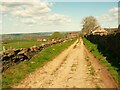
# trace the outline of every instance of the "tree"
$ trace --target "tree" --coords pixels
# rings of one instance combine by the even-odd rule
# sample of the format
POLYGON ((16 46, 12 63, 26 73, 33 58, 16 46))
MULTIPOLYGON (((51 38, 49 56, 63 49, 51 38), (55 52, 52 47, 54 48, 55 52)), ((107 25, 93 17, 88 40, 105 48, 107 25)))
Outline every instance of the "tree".
POLYGON ((51 36, 52 39, 59 39, 63 37, 63 35, 59 32, 54 32, 51 36))
POLYGON ((94 29, 98 24, 97 19, 96 18, 92 16, 87 16, 89 17, 85 17, 82 22, 83 28, 82 27, 82 32, 87 34, 91 32, 91 30, 95 30, 94 29))

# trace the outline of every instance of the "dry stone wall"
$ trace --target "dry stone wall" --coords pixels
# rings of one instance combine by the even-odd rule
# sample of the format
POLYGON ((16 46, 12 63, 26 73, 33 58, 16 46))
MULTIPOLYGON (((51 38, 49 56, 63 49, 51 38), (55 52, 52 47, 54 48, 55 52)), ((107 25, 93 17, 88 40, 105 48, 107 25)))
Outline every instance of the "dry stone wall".
MULTIPOLYGON (((107 35, 102 36, 98 35, 90 35, 86 36, 87 39, 93 43, 95 43, 97 46, 97 48, 99 51, 105 58, 109 63, 111 65, 116 68, 114 69, 117 70, 119 73, 120 69, 120 31, 119 33, 115 33, 107 35)), ((102 60, 102 58, 98 58, 101 60, 102 60)))
POLYGON ((10 49, 0 52, 0 61, 2 64, 1 65, 1 69, 0 67, 1 72, 2 72, 9 68, 9 67, 14 65, 23 61, 29 60, 38 52, 44 49, 45 48, 55 44, 61 43, 62 42, 66 40, 60 39, 62 40, 58 40, 50 43, 44 44, 40 46, 33 46, 29 48, 14 49, 10 49))
POLYGON ((120 54, 120 32, 118 33, 114 33, 114 34, 99 36, 101 35, 90 35, 86 36, 87 39, 94 43, 96 43, 96 44, 101 46, 105 48, 106 49, 108 49, 112 51, 119 56, 120 54))

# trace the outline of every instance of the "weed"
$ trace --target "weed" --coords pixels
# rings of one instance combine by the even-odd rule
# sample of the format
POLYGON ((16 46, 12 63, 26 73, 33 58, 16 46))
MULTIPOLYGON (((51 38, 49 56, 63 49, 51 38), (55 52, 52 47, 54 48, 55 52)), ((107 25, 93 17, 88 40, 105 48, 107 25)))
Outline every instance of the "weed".
POLYGON ((88 61, 89 61, 89 57, 87 56, 85 60, 88 61))
POLYGON ((96 90, 100 90, 102 88, 100 86, 96 85, 96 90))
POLYGON ((91 67, 90 74, 94 76, 95 75, 95 71, 93 67, 91 67))
POLYGON ((78 45, 74 45, 73 49, 75 49, 77 46, 78 45))
POLYGON ((87 65, 89 69, 90 73, 90 74, 94 76, 95 75, 95 71, 93 67, 92 66, 91 61, 90 63, 89 58, 90 57, 86 56, 87 65))

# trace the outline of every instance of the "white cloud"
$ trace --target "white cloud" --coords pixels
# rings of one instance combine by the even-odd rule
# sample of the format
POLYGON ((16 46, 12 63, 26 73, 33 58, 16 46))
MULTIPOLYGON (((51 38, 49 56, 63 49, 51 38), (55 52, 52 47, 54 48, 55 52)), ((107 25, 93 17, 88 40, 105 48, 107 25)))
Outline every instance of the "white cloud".
POLYGON ((29 3, 24 2, 26 3, 20 2, 11 2, 13 3, 9 2, 11 3, 5 2, 3 3, 2 4, 2 12, 5 14, 9 14, 17 16, 19 16, 23 17, 36 15, 45 14, 51 12, 50 6, 49 3, 46 2, 36 3, 27 2, 29 3))
POLYGON ((120 11, 120 9, 117 7, 110 9, 110 12, 116 12, 120 11))
POLYGON ((108 23, 109 22, 114 22, 118 21, 119 18, 120 20, 120 16, 118 14, 120 13, 118 13, 120 10, 120 8, 116 7, 111 9, 107 12, 107 13, 97 17, 99 19, 97 20, 103 21, 108 23))
POLYGON ((38 23, 33 19, 27 18, 25 19, 21 19, 20 21, 26 24, 33 24, 38 23))
POLYGON ((2 21, 0 19, 0 24, 2 24, 2 21))
POLYGON ((71 22, 71 19, 68 17, 64 15, 57 14, 53 14, 55 15, 49 16, 48 20, 51 21, 61 23, 71 22))
POLYGON ((39 2, 39 0, 0 0, 2 2, 39 2))
POLYGON ((39 2, 41 1, 35 0, 30 0, 29 2, 25 2, 26 1, 22 0, 23 2, 19 2, 21 0, 17 0, 18 2, 13 2, 16 1, 16 0, 12 0, 12 2, 7 2, 10 0, 2 0, 5 2, 2 2, 2 5, 0 7, 2 7, 2 10, 1 10, 4 16, 5 15, 10 15, 19 19, 21 23, 22 22, 26 24, 44 24, 49 23, 53 24, 51 23, 63 24, 67 23, 71 21, 69 17, 61 14, 56 13, 52 13, 51 7, 55 4, 54 3, 50 3, 43 1, 39 2))

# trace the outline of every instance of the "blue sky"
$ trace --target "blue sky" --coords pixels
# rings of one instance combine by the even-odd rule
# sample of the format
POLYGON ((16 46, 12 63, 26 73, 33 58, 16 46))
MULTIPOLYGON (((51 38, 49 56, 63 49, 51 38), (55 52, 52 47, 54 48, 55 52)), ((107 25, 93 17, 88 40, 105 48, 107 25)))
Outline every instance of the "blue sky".
POLYGON ((18 3, 12 2, 8 3, 4 3, 0 6, 2 6, 2 21, 0 24, 2 24, 2 33, 30 33, 37 32, 62 31, 80 31, 82 27, 81 25, 82 19, 86 17, 87 16, 92 16, 96 17, 99 23, 102 27, 117 27, 118 23, 118 3, 116 2, 55 2, 51 3, 45 2, 38 2, 34 4, 28 4, 27 2, 23 3, 19 2, 18 3), (3 8, 4 6, 4 10, 3 8))

